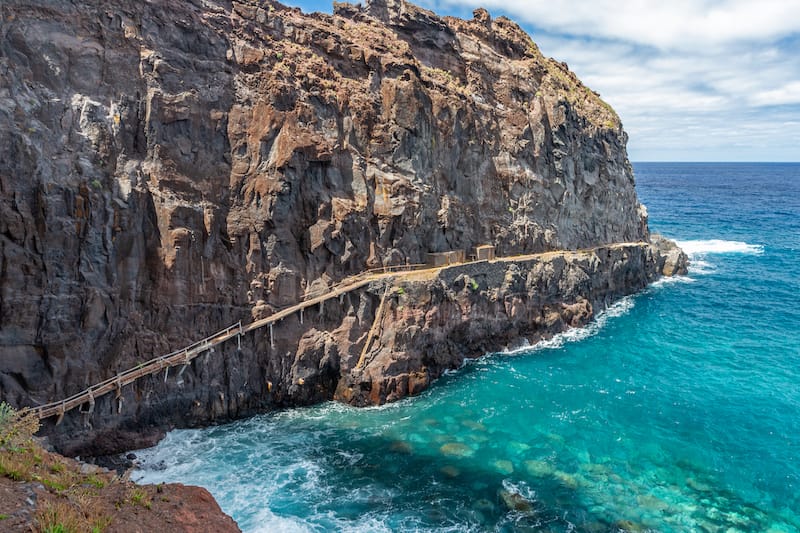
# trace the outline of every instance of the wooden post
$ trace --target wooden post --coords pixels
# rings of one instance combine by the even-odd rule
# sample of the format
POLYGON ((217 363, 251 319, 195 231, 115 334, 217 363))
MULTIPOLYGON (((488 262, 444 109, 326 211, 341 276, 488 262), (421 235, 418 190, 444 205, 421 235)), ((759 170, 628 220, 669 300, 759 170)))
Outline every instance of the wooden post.
POLYGON ((66 411, 65 407, 65 403, 66 402, 62 401, 59 411, 59 415, 58 418, 56 422, 56 426, 60 425, 62 422, 66 411))

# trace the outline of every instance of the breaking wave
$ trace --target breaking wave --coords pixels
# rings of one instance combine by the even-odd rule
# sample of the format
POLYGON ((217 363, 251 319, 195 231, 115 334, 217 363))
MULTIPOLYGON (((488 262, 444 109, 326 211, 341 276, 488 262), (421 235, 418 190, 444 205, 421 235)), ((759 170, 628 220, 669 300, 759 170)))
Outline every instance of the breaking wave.
POLYGON ((558 349, 569 343, 581 341, 597 334, 603 329, 610 319, 622 316, 628 313, 634 307, 635 303, 633 296, 628 296, 623 298, 598 314, 596 318, 591 322, 583 327, 573 328, 532 345, 525 345, 502 352, 505 355, 514 355, 534 352, 547 349, 558 349))
POLYGON ((751 244, 739 241, 733 241, 714 239, 708 240, 698 240, 676 241, 679 247, 681 247, 690 257, 699 255, 712 254, 728 254, 732 253, 760 255, 764 253, 764 246, 759 244, 751 244))

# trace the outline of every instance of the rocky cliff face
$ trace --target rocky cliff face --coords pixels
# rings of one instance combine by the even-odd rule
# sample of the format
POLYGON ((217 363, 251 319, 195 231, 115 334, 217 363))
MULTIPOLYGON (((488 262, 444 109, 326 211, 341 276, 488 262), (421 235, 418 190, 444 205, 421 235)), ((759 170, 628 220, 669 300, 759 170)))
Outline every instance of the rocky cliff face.
MULTIPOLYGON (((0 5, 0 397, 20 407, 60 399, 142 361, 184 345, 235 322, 263 316, 365 268, 423 262, 427 254, 493 243, 500 256, 648 240, 646 215, 637 200, 622 127, 615 113, 560 63, 546 58, 514 22, 477 10, 473 20, 442 18, 402 1, 373 1, 362 7, 336 3, 334 15, 307 15, 271 1, 188 0, 180 2, 9 0, 0 5)), ((362 404, 375 393, 348 392, 358 383, 350 360, 363 351, 381 296, 380 288, 348 296, 312 320, 277 328, 277 343, 257 334, 168 380, 149 378, 125 389, 122 405, 103 399, 92 415, 69 414, 61 426, 44 427, 65 452, 100 452, 135 447, 170 424, 203 424, 279 406, 339 397, 362 404)), ((637 280, 653 277, 659 260, 653 252, 637 280)), ((420 351, 441 347, 433 340, 419 340, 420 351)), ((591 282, 581 298, 596 304, 591 282)), ((424 362, 430 380, 442 368, 424 362)), ((459 319, 446 313, 435 320, 459 319)), ((470 354, 482 345, 474 338, 470 354)))
POLYGON ((380 404, 420 392, 445 371, 460 366, 465 359, 520 345, 522 339, 534 343, 570 328, 586 325, 601 310, 621 297, 643 288, 661 274, 665 258, 652 245, 614 245, 581 252, 556 252, 507 261, 468 264, 449 268, 424 278, 390 280, 387 286, 389 298, 374 316, 374 327, 358 358, 342 359, 343 377, 339 380, 335 395, 338 400, 359 406, 380 404))

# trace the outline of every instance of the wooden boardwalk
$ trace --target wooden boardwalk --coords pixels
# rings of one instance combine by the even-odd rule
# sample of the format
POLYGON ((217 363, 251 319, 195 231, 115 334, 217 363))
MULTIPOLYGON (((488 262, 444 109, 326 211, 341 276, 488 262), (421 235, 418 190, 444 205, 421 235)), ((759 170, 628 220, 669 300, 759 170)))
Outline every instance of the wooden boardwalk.
MULTIPOLYGON (((81 411, 88 414, 93 412, 97 398, 115 391, 118 402, 118 412, 122 407, 121 388, 143 377, 165 371, 164 381, 168 378, 170 367, 183 367, 177 372, 179 376, 194 359, 203 354, 213 352, 215 347, 234 338, 241 342, 241 336, 249 332, 266 327, 270 327, 270 342, 272 346, 272 325, 299 312, 301 323, 303 319, 303 311, 311 306, 322 305, 326 301, 359 289, 369 284, 383 279, 409 276, 413 274, 434 273, 447 269, 486 261, 470 261, 463 263, 434 267, 427 265, 410 265, 373 269, 351 277, 317 295, 306 295, 303 301, 244 326, 239 322, 201 340, 178 350, 141 363, 136 366, 88 388, 63 400, 29 408, 34 413, 41 419, 57 415, 59 424, 66 412, 80 406, 87 406, 81 411)), ((491 262, 506 262, 521 261, 568 253, 578 254, 589 253, 601 248, 618 248, 628 246, 641 246, 650 244, 641 243, 617 243, 584 250, 548 252, 520 256, 497 258, 491 262)), ((388 285, 384 291, 381 309, 389 289, 388 285)), ((358 365, 362 364, 365 354, 363 352, 358 365)))
MULTIPOLYGON (((403 270, 383 269, 374 269, 346 279, 336 286, 318 295, 307 295, 303 301, 244 326, 239 322, 188 346, 142 363, 115 376, 92 386, 63 400, 46 404, 28 409, 42 419, 57 415, 59 424, 66 412, 80 406, 87 405, 87 409, 81 412, 89 413, 93 412, 96 399, 111 392, 116 392, 119 411, 122 406, 121 388, 143 377, 165 371, 165 382, 170 368, 180 366, 179 376, 195 358, 207 352, 213 352, 214 347, 234 338, 240 341, 241 336, 249 332, 272 325, 309 307, 320 305, 329 300, 361 288, 375 281, 408 273, 421 271, 418 264, 410 267, 402 266, 403 270)), ((272 332, 270 328, 270 336, 272 345, 272 332)))

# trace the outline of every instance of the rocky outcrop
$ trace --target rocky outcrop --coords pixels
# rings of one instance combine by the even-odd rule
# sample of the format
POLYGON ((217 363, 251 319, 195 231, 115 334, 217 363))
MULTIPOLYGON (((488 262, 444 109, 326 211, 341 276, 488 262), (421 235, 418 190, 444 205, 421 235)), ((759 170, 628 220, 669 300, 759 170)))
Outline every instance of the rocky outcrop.
POLYGON ((1 530, 6 532, 51 531, 102 531, 110 533, 147 533, 166 530, 176 533, 232 533, 240 531, 235 521, 224 513, 207 489, 179 484, 137 485, 94 465, 81 463, 46 451, 33 443, 13 449, 0 447, 0 517, 1 530))
POLYGON ((655 234, 651 236, 651 242, 657 250, 660 257, 659 262, 659 270, 662 275, 669 277, 679 275, 685 275, 688 271, 689 262, 688 257, 678 246, 675 242, 665 238, 663 236, 655 234))
POLYGON ((601 310, 621 297, 641 289, 660 276, 663 258, 655 247, 643 244, 602 247, 591 251, 573 252, 557 252, 507 261, 468 264, 445 269, 424 280, 391 280, 388 304, 375 317, 376 333, 368 339, 359 360, 343 361, 344 376, 338 383, 335 399, 359 406, 380 404, 420 392, 445 371, 459 367, 465 359, 519 345, 524 341, 532 344, 569 328, 584 326, 601 310))
MULTIPOLYGON (((493 243, 500 256, 648 240, 646 213, 638 203, 621 124, 616 114, 562 64, 545 57, 513 21, 478 10, 472 20, 445 19, 401 0, 368 2, 365 7, 336 3, 334 15, 308 15, 269 1, 190 0, 174 2, 7 0, 0 7, 0 397, 18 406, 50 402, 239 321, 268 314, 367 268, 424 262, 427 254, 493 243)), ((373 396, 356 391, 377 379, 371 370, 353 375, 352 358, 362 354, 382 296, 381 288, 348 295, 310 317, 288 319, 277 326, 273 340, 261 332, 194 363, 178 375, 150 377, 124 389, 120 400, 104 397, 91 414, 70 413, 60 426, 46 425, 43 430, 65 453, 101 453, 148 444, 168 427, 211 423, 285 405, 306 404, 338 396, 358 404, 373 396)), ((440 325, 440 333, 409 337, 408 351, 439 347, 450 325, 440 325)), ((473 355, 480 346, 479 332, 506 338, 495 325, 451 344, 473 355)), ((394 398, 404 386, 381 383, 379 397, 394 398)), ((441 370, 424 359, 428 381, 441 370)), ((597 310, 593 286, 582 297, 597 310)), ((498 311, 501 304, 485 303, 482 313, 498 311)))

